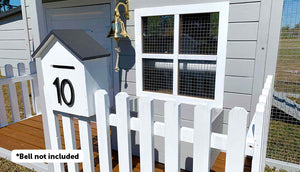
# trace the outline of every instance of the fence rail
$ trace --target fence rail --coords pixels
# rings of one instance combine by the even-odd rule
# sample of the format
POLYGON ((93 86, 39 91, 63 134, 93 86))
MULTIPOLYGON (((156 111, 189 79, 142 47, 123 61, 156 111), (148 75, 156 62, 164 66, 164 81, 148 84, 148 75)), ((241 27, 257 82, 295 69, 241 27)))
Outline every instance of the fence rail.
POLYGON ((19 108, 17 93, 16 87, 15 83, 20 83, 20 86, 23 106, 24 114, 24 118, 28 118, 32 116, 31 106, 29 94, 28 86, 27 82, 30 81, 31 88, 31 99, 34 113, 35 112, 37 112, 37 105, 35 99, 37 93, 38 87, 35 62, 30 62, 29 65, 30 69, 30 73, 26 74, 25 66, 24 63, 20 63, 17 65, 18 69, 18 76, 15 76, 14 73, 12 65, 9 64, 5 65, 5 72, 6 78, 0 79, 0 127, 4 127, 4 126, 8 125, 7 112, 6 113, 5 103, 2 86, 3 86, 7 85, 8 89, 10 107, 11 109, 12 119, 12 123, 14 123, 20 121, 21 119, 19 108))

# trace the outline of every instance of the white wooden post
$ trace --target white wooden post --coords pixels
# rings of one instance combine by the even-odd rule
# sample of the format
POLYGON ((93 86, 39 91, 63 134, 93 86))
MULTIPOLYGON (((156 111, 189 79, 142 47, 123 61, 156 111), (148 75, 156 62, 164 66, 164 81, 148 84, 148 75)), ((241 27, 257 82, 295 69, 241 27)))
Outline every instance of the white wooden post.
MULTIPOLYGON (((58 114, 55 113, 51 110, 47 110, 47 116, 49 128, 49 130, 52 129, 50 133, 50 137, 51 147, 52 150, 58 150, 62 149, 61 142, 60 128, 59 125, 58 114)), ((53 163, 54 169, 55 172, 64 172, 64 164, 62 163, 53 163)), ((45 95, 47 95, 46 92, 45 95)))
POLYGON ((8 124, 7 119, 7 117, 5 107, 4 98, 3 94, 2 85, 0 85, 0 127, 4 126, 8 124))
MULTIPOLYGON (((62 116, 63 131, 64 133, 65 149, 68 150, 75 150, 77 149, 76 144, 75 132, 74 125, 74 120, 72 115, 69 115, 64 113, 62 116)), ((78 164, 76 163, 67 163, 68 167, 68 171, 76 172, 79 171, 78 164)))
POLYGON ((206 172, 210 171, 210 161, 211 139, 211 124, 212 112, 211 114, 212 109, 211 107, 205 104, 206 105, 199 105, 195 107, 194 116, 194 134, 193 155, 193 171, 196 172, 206 172))
MULTIPOLYGON (((25 118, 31 117, 32 116, 30 102, 28 88, 27 80, 25 80, 20 82, 20 86, 22 95, 22 99, 24 110, 24 114, 25 118)), ((19 76, 23 76, 26 75, 25 68, 25 67, 24 63, 18 63, 18 74, 19 76)))
POLYGON ((225 172, 242 172, 244 169, 244 162, 245 152, 246 138, 247 124, 248 112, 243 108, 234 107, 229 113, 228 135, 227 149, 226 154, 226 161, 225 172))
MULTIPOLYGON (((37 77, 35 79, 31 80, 31 92, 32 98, 31 96, 32 101, 33 109, 36 114, 41 114, 41 108, 38 107, 43 106, 39 104, 36 102, 40 102, 36 100, 38 100, 38 97, 40 97, 39 92, 38 80, 37 77)), ((36 63, 37 62, 31 61, 29 64, 30 72, 31 76, 33 74, 37 74, 36 63)))
POLYGON ((95 101, 95 105, 97 128, 98 148, 99 156, 100 171, 107 172, 112 172, 112 164, 111 149, 110 132, 109 117, 110 113, 109 108, 109 98, 107 92, 104 90, 97 90, 94 97, 95 101))
POLYGON ((154 172, 155 168, 154 167, 154 138, 153 127, 154 123, 153 110, 153 99, 151 98, 145 97, 141 97, 139 100, 139 117, 141 121, 140 136, 140 156, 141 172, 154 172))
POLYGON ((79 129, 80 139, 81 149, 83 152, 83 168, 85 172, 93 172, 95 171, 94 167, 93 148, 92 135, 91 130, 91 126, 90 119, 86 117, 81 117, 78 119, 79 129))
MULTIPOLYGON (((19 110, 18 101, 16 90, 15 83, 11 82, 12 83, 8 84, 8 89, 10 101, 11 110, 12 114, 13 122, 17 122, 20 121, 20 114, 19 110)), ((13 78, 14 76, 13 69, 12 65, 8 64, 6 66, 5 64, 5 69, 6 77, 9 78, 13 78)))
POLYGON ((165 121, 165 171, 168 172, 179 172, 180 170, 180 119, 180 115, 181 105, 176 102, 172 100, 166 102, 164 107, 165 121))
POLYGON ((263 130, 264 118, 265 104, 263 103, 258 103, 256 109, 255 129, 254 138, 254 152, 252 162, 251 172, 261 172, 262 160, 262 156, 263 152, 262 150, 263 136, 263 130))
POLYGON ((120 172, 131 172, 132 170, 132 162, 131 141, 130 120, 129 98, 128 94, 122 92, 117 94, 116 99, 116 104, 117 124, 117 130, 118 148, 119 168, 120 172))

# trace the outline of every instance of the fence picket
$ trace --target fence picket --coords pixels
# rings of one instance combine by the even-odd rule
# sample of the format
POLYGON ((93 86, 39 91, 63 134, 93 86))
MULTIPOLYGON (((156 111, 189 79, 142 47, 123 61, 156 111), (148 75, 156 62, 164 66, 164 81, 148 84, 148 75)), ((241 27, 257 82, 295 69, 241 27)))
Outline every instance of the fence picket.
POLYGON ((153 110, 153 99, 146 97, 141 97, 139 100, 139 105, 140 103, 139 110, 139 117, 141 121, 140 136, 140 156, 141 172, 154 172, 155 168, 154 167, 154 142, 153 127, 154 123, 153 110))
POLYGON ((180 107, 181 107, 177 102, 173 101, 167 101, 165 104, 164 108, 165 120, 165 171, 168 172, 179 172, 180 170, 180 107))
POLYGON ((254 172, 261 172, 261 168, 262 162, 261 163, 262 157, 262 149, 263 131, 264 118, 265 104, 263 103, 258 103, 256 107, 255 131, 254 135, 255 137, 254 148, 255 146, 253 157, 251 171, 254 172))
MULTIPOLYGON (((31 117, 32 116, 30 104, 28 88, 27 80, 23 80, 25 81, 21 81, 20 84, 21 92, 22 96, 22 100, 24 109, 24 114, 25 118, 31 117)), ((18 63, 18 74, 19 76, 23 76, 26 75, 25 68, 25 67, 24 63, 18 63)))
MULTIPOLYGON (((10 101, 11 110, 12 114, 13 122, 17 122, 20 121, 20 114, 19 110, 18 101, 16 90, 15 83, 12 83, 8 84, 8 89, 10 101)), ((5 66, 5 73, 7 78, 13 78, 14 76, 13 69, 12 65, 8 64, 6 65, 5 66)))
MULTIPOLYGON (((37 114, 41 114, 40 108, 39 110, 38 108, 38 104, 35 102, 39 102, 37 100, 39 96, 39 90, 37 76, 34 77, 36 78, 30 81, 31 85, 31 95, 33 96, 31 96, 33 108, 33 111, 37 114)), ((32 60, 29 64, 30 74, 32 75, 37 73, 36 67, 36 63, 33 61, 32 60)))
POLYGON ((117 130, 118 148, 119 168, 120 172, 131 172, 132 170, 132 160, 131 141, 130 120, 129 97, 127 93, 122 92, 117 94, 116 99, 116 104, 117 110, 116 108, 117 118, 117 130))
POLYGON ((80 117, 78 120, 79 128, 80 141, 81 149, 83 152, 83 168, 85 172, 93 172, 95 171, 94 167, 93 148, 92 138, 91 127, 91 122, 89 118, 84 117, 80 117))
MULTIPOLYGON (((62 115, 63 133, 64 131, 65 149, 68 150, 75 150, 76 148, 75 132, 74 125, 74 120, 72 115, 64 114, 62 115)), ((68 167, 68 171, 73 172, 73 171, 75 172, 79 171, 78 164, 76 163, 67 163, 68 167)))
POLYGON ((211 107, 205 104, 206 105, 199 105, 195 107, 194 116, 194 129, 193 160, 193 171, 196 172, 206 172, 210 171, 210 164, 211 132, 211 117, 212 119, 211 107))
POLYGON ((0 86, 0 127, 4 126, 8 124, 7 119, 5 106, 3 93, 2 86, 0 86))
POLYGON ((97 90, 94 97, 95 99, 96 116, 97 128, 98 148, 99 153, 99 157, 100 171, 108 172, 112 172, 111 148, 110 135, 109 117, 110 113, 109 108, 109 98, 107 92, 103 90, 97 90))
POLYGON ((244 158, 245 152, 246 138, 247 124, 248 112, 243 108, 234 107, 229 113, 228 135, 228 139, 226 155, 226 161, 225 172, 242 172, 244 169, 244 158))

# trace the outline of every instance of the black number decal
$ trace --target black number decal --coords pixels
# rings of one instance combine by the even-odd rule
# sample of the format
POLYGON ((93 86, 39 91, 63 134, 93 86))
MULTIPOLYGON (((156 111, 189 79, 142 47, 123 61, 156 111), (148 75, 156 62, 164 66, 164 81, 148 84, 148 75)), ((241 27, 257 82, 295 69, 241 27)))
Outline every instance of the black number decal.
POLYGON ((75 105, 74 104, 75 98, 74 88, 70 80, 66 79, 62 80, 61 84, 60 85, 59 79, 58 77, 54 80, 53 85, 55 85, 57 90, 58 103, 61 104, 62 104, 61 98, 62 100, 63 98, 63 101, 66 105, 71 106, 75 105), (71 93, 71 97, 69 101, 66 99, 64 89, 66 85, 70 85, 69 86, 71 93))
POLYGON ((57 93, 58 103, 61 104, 62 104, 61 99, 61 93, 59 79, 58 77, 54 80, 53 85, 57 86, 56 87, 57 93))

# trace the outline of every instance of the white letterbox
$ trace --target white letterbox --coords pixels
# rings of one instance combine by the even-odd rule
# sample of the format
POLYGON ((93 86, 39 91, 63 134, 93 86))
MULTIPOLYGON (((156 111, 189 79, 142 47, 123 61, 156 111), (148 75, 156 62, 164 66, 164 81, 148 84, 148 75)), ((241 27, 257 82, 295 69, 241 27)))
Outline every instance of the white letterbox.
POLYGON ((97 42, 82 30, 53 30, 45 39, 33 54, 34 59, 35 58, 41 57, 41 64, 43 75, 43 88, 45 95, 46 108, 51 108, 51 110, 61 112, 88 117, 95 114, 94 101, 93 97, 94 93, 97 89, 105 89, 108 93, 109 85, 109 75, 107 59, 111 54, 97 42))

